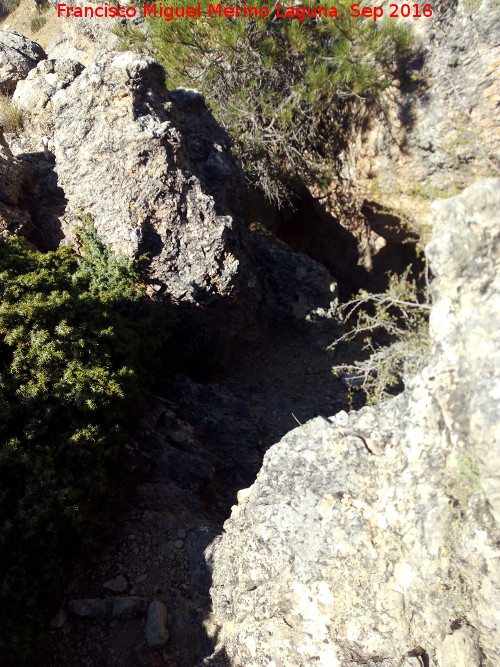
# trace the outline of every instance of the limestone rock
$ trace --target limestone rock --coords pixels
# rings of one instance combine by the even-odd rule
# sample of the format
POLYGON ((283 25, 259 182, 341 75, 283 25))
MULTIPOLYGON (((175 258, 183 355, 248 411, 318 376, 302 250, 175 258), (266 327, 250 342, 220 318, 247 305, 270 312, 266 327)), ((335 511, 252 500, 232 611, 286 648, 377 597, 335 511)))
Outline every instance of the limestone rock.
POLYGON ((29 235, 33 229, 29 213, 23 208, 21 202, 24 188, 28 187, 30 181, 29 176, 24 165, 9 154, 4 151, 0 144, 0 236, 7 236, 15 234, 25 235, 29 235))
POLYGON ((147 644, 151 647, 158 647, 162 646, 167 642, 169 635, 166 625, 167 621, 167 610, 164 604, 159 601, 153 601, 149 606, 145 631, 147 644))
POLYGON ((182 99, 182 108, 189 118, 203 116, 204 134, 196 136, 197 152, 194 156, 180 129, 175 95, 169 97, 165 88, 163 68, 153 59, 126 52, 102 57, 93 63, 67 88, 58 92, 52 99, 54 107, 56 170, 68 204, 62 227, 69 236, 80 210, 91 215, 102 238, 118 253, 131 257, 147 251, 152 256, 151 276, 175 298, 198 301, 233 291, 240 263, 238 257, 240 245, 238 228, 225 203, 241 178, 228 152, 228 139, 212 118, 199 94, 190 96, 188 104, 182 99))
POLYGON ((412 218, 416 209, 426 209, 427 204, 440 193, 452 194, 483 176, 498 174, 500 169, 500 121, 498 113, 500 82, 500 6, 487 0, 478 0, 473 5, 467 2, 441 3, 434 8, 432 19, 413 19, 418 53, 407 72, 412 84, 397 92, 398 103, 391 102, 392 91, 384 102, 384 117, 373 116, 371 126, 355 152, 360 174, 357 180, 364 197, 367 191, 383 206, 404 207, 412 218))
POLYGON ((76 616, 94 618, 129 618, 144 613, 147 607, 147 601, 142 598, 134 596, 128 596, 126 597, 113 597, 102 599, 79 599, 71 600, 68 605, 68 610, 76 616))
POLYGON ((68 86, 83 70, 83 66, 77 62, 66 58, 61 60, 45 59, 32 69, 24 80, 19 82, 12 98, 22 109, 32 114, 37 114, 47 106, 55 92, 68 86))
POLYGON ((16 85, 20 80, 24 79, 33 67, 40 61, 46 58, 45 52, 40 45, 35 42, 28 39, 19 33, 14 31, 0 31, 0 91, 7 92, 13 90, 16 85))
POLYGON ((48 58, 54 60, 64 60, 69 59, 85 65, 91 60, 87 52, 81 48, 79 44, 67 33, 60 33, 55 39, 48 44, 45 50, 48 58))
POLYGON ((19 137, 15 137, 18 151, 24 153, 39 153, 43 151, 47 160, 52 159, 53 145, 53 119, 52 98, 56 92, 67 87, 80 73, 84 69, 80 63, 67 59, 57 60, 45 59, 30 71, 26 79, 18 83, 13 95, 13 100, 23 112, 24 133, 19 137))
POLYGON ((72 241, 72 230, 82 211, 92 217, 99 235, 116 253, 133 258, 147 252, 151 258, 149 275, 158 295, 164 293, 175 300, 202 303, 231 301, 234 313, 234 297, 238 297, 245 319, 267 323, 278 313, 299 319, 310 317, 331 317, 335 314, 336 285, 327 270, 306 257, 270 247, 250 235, 239 215, 243 182, 242 172, 231 155, 229 138, 212 117, 201 94, 195 90, 179 89, 166 92, 164 69, 152 58, 127 52, 102 56, 92 63, 66 88, 52 96, 57 183, 63 189, 67 204, 61 224, 68 241, 72 241))
POLYGON ((103 584, 103 588, 105 588, 113 592, 120 593, 124 592, 127 589, 128 585, 126 578, 122 575, 118 575, 118 576, 112 579, 107 581, 103 584))
POLYGON ((436 204, 434 237, 428 251, 435 274, 431 330, 433 346, 430 363, 401 395, 378 406, 326 419, 319 417, 294 430, 268 451, 256 481, 241 497, 221 536, 206 553, 212 566, 214 616, 220 627, 218 650, 227 654, 230 663, 247 667, 316 665, 320 666, 369 665, 447 667, 453 665, 492 667, 499 664, 500 587, 498 510, 500 443, 497 408, 500 385, 498 210, 500 203, 500 180, 488 179, 469 188, 461 195, 436 204))

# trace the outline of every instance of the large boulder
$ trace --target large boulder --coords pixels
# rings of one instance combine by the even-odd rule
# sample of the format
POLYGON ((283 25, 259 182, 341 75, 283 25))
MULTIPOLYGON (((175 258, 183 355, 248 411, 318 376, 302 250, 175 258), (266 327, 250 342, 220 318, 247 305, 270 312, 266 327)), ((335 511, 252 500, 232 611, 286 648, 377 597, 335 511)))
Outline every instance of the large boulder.
POLYGON ((500 205, 500 180, 488 179, 469 188, 461 195, 435 204, 434 236, 428 250, 435 276, 431 321, 432 351, 429 363, 403 394, 380 405, 326 419, 319 417, 290 432, 268 451, 255 484, 239 494, 239 502, 208 555, 212 562, 214 619, 218 625, 218 654, 233 665, 252 667, 316 665, 326 667, 354 665, 404 667, 493 667, 500 664, 499 478, 500 442, 497 407, 500 388, 498 209, 500 205))
POLYGON ((0 92, 9 92, 13 90, 18 82, 26 77, 32 68, 36 66, 38 62, 46 58, 45 52, 40 45, 35 42, 28 39, 19 33, 14 31, 0 31, 0 92))
POLYGON ((67 88, 58 92, 52 99, 54 113, 56 170, 68 203, 62 227, 69 237, 81 211, 91 216, 101 237, 118 253, 132 258, 147 251, 151 257, 151 276, 174 297, 191 300, 232 291, 239 266, 239 242, 237 226, 225 202, 242 179, 230 156, 228 139, 212 118, 201 96, 191 90, 167 95, 164 70, 154 59, 126 52, 104 56, 93 63, 67 88), (179 126, 179 109, 186 114, 183 125, 200 125, 199 117, 203 116, 202 131, 190 139, 183 136, 179 126))
POLYGON ((127 52, 102 56, 88 66, 72 84, 52 97, 56 172, 67 201, 62 228, 68 239, 72 239, 75 224, 80 224, 82 212, 91 216, 102 239, 118 253, 132 258, 147 252, 151 258, 149 277, 159 293, 164 292, 174 299, 200 303, 240 295, 247 317, 260 317, 264 302, 281 299, 292 315, 302 319, 319 308, 328 317, 335 298, 333 281, 327 270, 305 257, 269 248, 252 238, 238 215, 243 182, 242 172, 231 155, 229 138, 212 117, 201 94, 189 89, 165 90, 165 71, 154 59, 127 52), (274 294, 273 284, 285 286, 281 294, 274 294))

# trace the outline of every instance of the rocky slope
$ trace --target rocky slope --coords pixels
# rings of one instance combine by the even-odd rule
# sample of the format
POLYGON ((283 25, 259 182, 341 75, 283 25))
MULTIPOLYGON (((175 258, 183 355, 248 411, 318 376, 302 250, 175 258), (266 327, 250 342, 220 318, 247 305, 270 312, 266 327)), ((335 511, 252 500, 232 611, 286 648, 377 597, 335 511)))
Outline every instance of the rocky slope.
MULTIPOLYGON (((495 639, 498 620, 498 471, 492 452, 495 432, 498 291, 495 219, 500 183, 484 182, 433 209, 434 240, 428 248, 436 278, 432 328, 434 347, 432 362, 403 395, 377 408, 330 416, 347 405, 343 388, 328 372, 333 361, 324 351, 337 332, 337 282, 323 265, 249 232, 241 219, 241 173, 230 152, 229 141, 196 91, 165 89, 162 69, 152 58, 110 52, 107 28, 77 22, 61 36, 21 76, 13 97, 25 112, 25 132, 0 145, 0 234, 23 233, 45 250, 72 241, 81 212, 91 215, 102 238, 128 257, 151 253, 150 292, 194 312, 209 311, 219 330, 232 336, 231 360, 210 385, 202 385, 184 376, 177 378, 168 397, 152 397, 142 432, 126 449, 140 482, 125 514, 125 528, 101 558, 88 568, 80 567, 52 624, 55 661, 60 666, 163 664, 173 667, 214 664, 231 666, 390 665, 401 667, 494 667, 500 660, 495 639), (240 501, 221 538, 205 551, 220 531, 238 490, 253 483, 266 449, 289 433, 270 450, 255 485, 240 492, 240 501), (292 426, 321 414, 296 430, 292 426)), ((353 139, 351 152, 342 155, 342 179, 316 209, 299 209, 295 247, 321 258, 334 272, 365 257, 367 267, 389 244, 400 258, 405 250, 384 207, 401 205, 397 191, 403 188, 406 209, 420 209, 420 200, 484 174, 498 147, 495 82, 497 9, 482 1, 476 13, 460 2, 455 8, 439 3, 442 12, 420 30, 425 56, 417 89, 353 139), (360 233, 315 233, 322 206, 326 227, 338 217, 360 223, 360 233), (462 118, 455 88, 468 110, 462 118), (414 190, 422 180, 424 197, 414 190), (461 147, 455 152, 446 137, 461 147)))
POLYGON ((433 348, 429 363, 403 394, 377 407, 313 420, 292 431, 268 451, 255 484, 242 492, 222 535, 212 547, 214 617, 220 625, 219 643, 233 667, 324 665, 390 665, 396 667, 492 667, 500 663, 499 630, 499 502, 498 471, 500 439, 496 409, 500 388, 500 340, 497 317, 500 308, 498 235, 499 179, 489 179, 467 189, 460 196, 434 204, 433 240, 427 249, 435 276, 431 329, 433 348))
MULTIPOLYGON (((435 198, 455 194, 479 178, 500 175, 500 118, 498 112, 500 97, 500 8, 494 0, 437 0, 432 3, 433 17, 410 18, 405 21, 414 30, 415 42, 412 57, 402 64, 400 80, 388 89, 377 108, 357 108, 357 120, 337 161, 335 176, 328 191, 312 189, 317 208, 340 222, 355 238, 360 262, 371 272, 381 268, 401 270, 400 258, 409 263, 402 240, 402 230, 407 226, 425 235, 431 220, 429 206, 435 198)), ((303 235, 296 248, 319 258, 317 242, 303 235)), ((327 239, 332 229, 326 216, 323 234, 327 239)), ((324 259, 328 266, 328 253, 323 251, 324 259)), ((387 12, 390 2, 383 2, 387 12)))

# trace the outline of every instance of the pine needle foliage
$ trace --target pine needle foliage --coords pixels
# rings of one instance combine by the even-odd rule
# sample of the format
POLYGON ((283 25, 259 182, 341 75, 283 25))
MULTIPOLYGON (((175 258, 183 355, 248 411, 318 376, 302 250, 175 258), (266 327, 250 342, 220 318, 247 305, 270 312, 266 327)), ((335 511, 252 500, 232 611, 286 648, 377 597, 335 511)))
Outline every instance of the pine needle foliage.
POLYGON ((135 425, 159 347, 167 341, 168 324, 151 316, 136 266, 116 258, 99 240, 94 230, 81 228, 82 258, 68 247, 44 254, 28 250, 22 239, 0 240, 0 653, 5 664, 42 663, 41 644, 36 641, 60 593, 74 557, 92 553, 117 524, 125 485, 122 447, 135 425))
MULTIPOLYGON (((270 200, 280 203, 285 197, 286 184, 298 177, 319 178, 324 164, 339 147, 354 102, 372 102, 394 81, 401 61, 410 50, 412 38, 408 28, 389 19, 377 22, 350 16, 349 4, 334 3, 343 18, 306 18, 302 21, 278 17, 272 4, 269 18, 206 17, 209 2, 202 0, 200 18, 175 18, 171 21, 151 17, 147 21, 147 31, 128 25, 121 29, 122 47, 148 51, 166 67, 168 87, 187 86, 201 90, 211 105, 216 116, 233 138, 236 152, 252 182, 261 188, 270 200)), ((306 9, 319 6, 312 0, 301 3, 306 9)), ((192 3, 182 0, 176 6, 187 6, 192 3)), ((252 6, 270 6, 257 2, 252 6)))

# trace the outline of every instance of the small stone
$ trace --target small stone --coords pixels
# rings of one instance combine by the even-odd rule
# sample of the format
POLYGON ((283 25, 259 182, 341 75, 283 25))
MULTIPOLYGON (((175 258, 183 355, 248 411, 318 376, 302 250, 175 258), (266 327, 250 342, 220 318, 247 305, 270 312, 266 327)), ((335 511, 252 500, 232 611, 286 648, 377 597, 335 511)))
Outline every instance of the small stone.
POLYGON ((67 611, 61 608, 52 618, 50 621, 50 629, 54 629, 53 630, 62 628, 66 622, 67 618, 67 611))
POLYGON ((71 600, 68 605, 68 608, 71 613, 77 616, 83 617, 104 618, 111 616, 113 603, 112 597, 109 599, 81 599, 71 600))
POLYGON ((148 578, 148 575, 145 573, 135 578, 135 583, 137 584, 145 582, 148 578))
POLYGON ((103 584, 103 587, 116 593, 121 593, 126 590, 128 585, 127 581, 124 576, 120 575, 113 579, 109 580, 103 584))
POLYGON ((182 529, 179 529, 177 532, 177 536, 182 539, 184 539, 186 536, 187 535, 186 530, 182 529))
POLYGON ((176 546, 179 550, 180 549, 182 548, 184 544, 183 540, 177 540, 174 542, 175 548, 176 546))
POLYGON ((159 601, 154 601, 149 605, 145 633, 147 643, 149 647, 157 647, 162 646, 167 642, 169 635, 166 625, 167 619, 167 610, 164 604, 159 601))
POLYGON ((69 602, 68 607, 69 611, 74 614, 81 617, 102 618, 128 618, 142 613, 146 610, 147 602, 142 598, 131 596, 126 597, 112 597, 105 599, 83 599, 73 600, 69 602))

